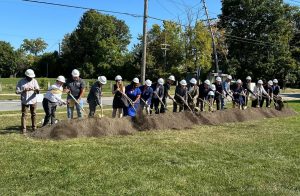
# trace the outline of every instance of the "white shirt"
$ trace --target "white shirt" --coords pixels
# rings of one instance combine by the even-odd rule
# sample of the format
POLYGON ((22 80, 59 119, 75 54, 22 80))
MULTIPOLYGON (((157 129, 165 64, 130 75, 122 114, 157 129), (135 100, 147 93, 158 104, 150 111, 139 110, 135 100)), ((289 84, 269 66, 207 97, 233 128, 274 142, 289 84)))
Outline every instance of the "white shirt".
POLYGON ((63 87, 59 85, 56 83, 52 85, 48 88, 48 90, 45 95, 44 98, 48 99, 51 102, 64 102, 61 97, 62 97, 63 87))
MULTIPOLYGON (((255 95, 260 96, 267 95, 268 97, 268 94, 265 90, 263 86, 255 86, 253 92, 255 95)), ((252 98, 254 99, 258 98, 256 96, 252 95, 252 98)))
POLYGON ((25 77, 18 82, 18 83, 16 87, 16 93, 21 95, 21 100, 22 104, 26 105, 30 105, 38 103, 37 102, 36 94, 35 90, 39 90, 39 86, 36 79, 33 78, 31 81, 28 81, 25 77), (33 89, 29 91, 25 91, 25 89, 33 89))

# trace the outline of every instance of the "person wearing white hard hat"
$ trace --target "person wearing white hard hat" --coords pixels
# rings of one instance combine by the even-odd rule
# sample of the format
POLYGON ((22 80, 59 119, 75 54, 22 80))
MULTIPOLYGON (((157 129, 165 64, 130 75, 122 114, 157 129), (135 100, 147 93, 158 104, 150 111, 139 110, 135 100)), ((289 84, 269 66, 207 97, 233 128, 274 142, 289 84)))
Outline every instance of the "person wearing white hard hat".
POLYGON ((239 108, 239 109, 243 109, 244 111, 245 107, 245 96, 246 98, 245 90, 242 85, 242 82, 239 78, 236 82, 236 84, 232 91, 233 93, 233 107, 234 109, 237 105, 239 108))
POLYGON ((128 102, 125 98, 124 95, 125 91, 125 87, 123 84, 122 77, 119 75, 118 74, 115 78, 115 82, 116 82, 113 87, 112 94, 114 95, 112 107, 113 108, 112 117, 113 118, 115 118, 117 115, 118 112, 118 118, 122 118, 123 116, 123 110, 128 107, 128 102))
POLYGON ((42 103, 45 114, 42 127, 43 126, 45 126, 49 124, 49 122, 51 126, 57 122, 55 114, 57 106, 60 105, 66 105, 66 103, 62 98, 63 89, 63 85, 66 81, 64 76, 58 76, 56 80, 55 84, 51 85, 45 95, 42 103))
POLYGON ((280 86, 278 85, 278 81, 279 80, 275 79, 273 81, 273 92, 274 96, 276 96, 277 97, 280 93, 280 86))
POLYGON ((197 80, 194 78, 193 77, 190 81, 188 88, 188 102, 189 106, 193 111, 198 110, 198 107, 196 105, 199 95, 199 88, 197 84, 197 80))
POLYGON ((180 112, 187 109, 187 100, 188 96, 187 91, 187 83, 185 79, 181 80, 177 86, 176 86, 174 98, 175 101, 173 103, 173 112, 177 112, 178 104, 179 106, 179 112, 180 112))
POLYGON ((209 91, 207 95, 207 98, 206 98, 209 104, 209 109, 207 110, 211 112, 214 111, 213 104, 214 104, 214 100, 216 95, 216 88, 215 84, 211 84, 209 88, 209 91))
MULTIPOLYGON (((100 106, 101 109, 103 107, 102 102, 103 90, 103 85, 107 84, 107 78, 104 76, 99 76, 97 80, 93 85, 91 88, 87 97, 87 102, 89 105, 89 118, 95 117, 94 116, 96 111, 96 107, 99 106, 100 106)), ((102 113, 101 116, 102 118, 102 113)))
POLYGON ((151 107, 151 111, 149 112, 152 112, 153 107, 154 109, 156 114, 159 114, 161 110, 159 108, 159 104, 161 104, 161 108, 164 107, 163 103, 164 91, 164 79, 160 78, 157 81, 157 83, 155 83, 152 85, 153 93, 151 104, 150 109, 151 107))
POLYGON ((141 92, 139 88, 139 80, 138 78, 134 78, 131 83, 130 85, 126 86, 125 91, 125 92, 127 98, 130 103, 124 113, 125 116, 135 117, 137 114, 137 110, 139 106, 140 102, 141 92))
POLYGON ((76 69, 75 68, 72 72, 72 77, 66 81, 65 86, 64 84, 65 89, 65 93, 66 91, 68 93, 67 100, 67 114, 68 120, 73 119, 74 107, 76 107, 77 115, 80 120, 83 116, 82 111, 83 106, 83 102, 82 98, 84 94, 85 88, 85 83, 83 79, 81 78, 80 77, 80 72, 76 69))
POLYGON ((266 97, 268 97, 269 96, 267 92, 265 90, 263 86, 263 82, 262 80, 258 80, 257 84, 254 88, 253 93, 251 96, 252 100, 252 107, 257 107, 257 108, 261 107, 262 98, 265 96, 266 97))
POLYGON ((223 83, 222 86, 223 84, 224 93, 225 91, 225 96, 222 98, 221 103, 221 108, 224 109, 226 104, 225 99, 228 96, 232 97, 231 96, 232 93, 230 87, 231 86, 232 76, 230 75, 228 75, 226 79, 223 83))
POLYGON ((208 95, 209 91, 211 91, 210 87, 211 83, 210 80, 205 80, 204 83, 202 83, 199 87, 199 96, 198 100, 197 105, 198 107, 199 105, 200 111, 205 111, 205 104, 208 100, 208 95))
POLYGON ((273 99, 273 81, 271 80, 270 79, 264 87, 265 90, 269 96, 268 97, 264 96, 262 97, 262 101, 260 103, 260 107, 263 107, 264 101, 266 101, 266 107, 269 108, 270 108, 272 99, 273 99))
POLYGON ((221 108, 221 101, 224 96, 224 92, 223 88, 222 81, 221 77, 216 77, 215 84, 214 82, 215 87, 216 87, 214 100, 215 100, 217 108, 217 110, 220 110, 221 108))
POLYGON ((171 86, 175 81, 175 76, 171 75, 172 76, 169 76, 166 82, 163 86, 164 86, 164 95, 162 99, 162 102, 165 104, 161 104, 160 113, 165 113, 167 105, 167 98, 172 99, 174 98, 172 96, 171 98, 170 92, 169 94, 171 86))
POLYGON ((30 109, 32 125, 32 130, 35 131, 36 129, 36 115, 37 101, 36 94, 40 94, 39 93, 40 88, 36 79, 33 78, 35 78, 35 74, 33 70, 32 69, 28 69, 25 73, 25 78, 21 79, 17 84, 16 89, 16 94, 20 94, 21 100, 21 109, 22 113, 21 122, 22 134, 26 134, 27 131, 26 126, 26 118, 28 109, 30 109))
POLYGON ((150 115, 150 110, 151 102, 153 94, 153 90, 151 86, 152 86, 152 81, 148 79, 145 81, 145 85, 139 87, 141 92, 141 93, 140 110, 138 110, 142 113, 145 107, 146 111, 146 114, 150 115))
POLYGON ((255 84, 251 82, 253 81, 252 80, 251 76, 247 76, 246 78, 246 82, 243 83, 243 87, 245 90, 245 108, 247 108, 249 100, 250 94, 253 94, 253 92, 255 84))

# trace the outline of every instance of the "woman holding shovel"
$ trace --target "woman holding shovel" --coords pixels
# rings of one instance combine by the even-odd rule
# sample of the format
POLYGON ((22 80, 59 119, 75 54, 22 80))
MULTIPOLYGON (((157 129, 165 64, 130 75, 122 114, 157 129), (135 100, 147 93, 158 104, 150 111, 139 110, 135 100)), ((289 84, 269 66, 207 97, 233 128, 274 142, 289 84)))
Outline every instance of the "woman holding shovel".
POLYGON ((63 85, 66 81, 64 76, 58 76, 57 80, 56 78, 56 83, 50 86, 44 97, 42 104, 45 112, 45 116, 42 127, 43 126, 45 126, 49 124, 49 120, 51 125, 55 123, 56 119, 55 118, 55 114, 57 106, 58 105, 64 105, 67 103, 66 102, 62 100, 63 85))
POLYGON ((139 88, 138 89, 139 85, 139 80, 138 78, 134 78, 131 83, 130 85, 126 86, 125 91, 125 95, 129 102, 130 103, 127 109, 127 115, 131 117, 135 117, 137 113, 137 110, 139 106, 141 94, 141 92, 139 88))
POLYGON ((112 116, 114 119, 117 115, 117 111, 118 113, 118 118, 122 118, 123 116, 123 109, 128 107, 127 106, 128 103, 126 99, 124 101, 124 97, 123 95, 125 92, 125 88, 122 81, 122 77, 119 75, 118 74, 115 78, 116 83, 113 88, 112 94, 114 95, 113 102, 113 109, 112 116))

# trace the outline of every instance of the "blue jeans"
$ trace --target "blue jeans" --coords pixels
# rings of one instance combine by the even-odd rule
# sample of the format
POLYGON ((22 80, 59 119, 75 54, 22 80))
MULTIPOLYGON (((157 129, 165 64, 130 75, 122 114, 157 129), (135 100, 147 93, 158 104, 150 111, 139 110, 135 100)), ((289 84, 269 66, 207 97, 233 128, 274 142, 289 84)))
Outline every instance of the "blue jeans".
MULTIPOLYGON (((81 100, 79 101, 80 107, 77 103, 74 104, 76 108, 78 118, 82 118, 82 109, 81 111, 80 106, 83 108, 83 100, 81 100)), ((67 115, 68 119, 73 119, 74 106, 72 107, 71 108, 68 104, 67 106, 67 115)))

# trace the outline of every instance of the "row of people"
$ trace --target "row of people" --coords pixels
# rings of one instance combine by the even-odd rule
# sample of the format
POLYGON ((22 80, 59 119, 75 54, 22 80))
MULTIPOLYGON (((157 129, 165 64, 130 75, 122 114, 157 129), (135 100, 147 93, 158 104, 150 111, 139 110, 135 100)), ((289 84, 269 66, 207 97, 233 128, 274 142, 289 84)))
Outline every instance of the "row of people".
MULTIPOLYGON (((150 79, 146 80, 144 85, 140 85, 139 78, 134 78, 130 84, 125 86, 120 75, 115 77, 115 83, 112 90, 113 97, 112 112, 112 118, 116 117, 120 118, 127 115, 132 117, 145 110, 147 114, 152 114, 152 111, 157 114, 166 112, 167 108, 167 99, 171 99, 173 103, 173 112, 186 110, 195 111, 204 111, 206 104, 211 112, 215 103, 217 110, 224 109, 227 102, 232 102, 234 106, 238 105, 241 109, 245 109, 248 103, 250 97, 252 100, 252 107, 262 107, 265 100, 266 106, 270 107, 271 101, 280 93, 280 88, 276 79, 264 85, 262 80, 258 81, 255 87, 252 86, 251 77, 247 76, 245 84, 239 79, 232 85, 232 77, 228 75, 224 82, 220 77, 216 77, 213 84, 208 79, 199 85, 195 78, 189 79, 189 84, 184 79, 179 82, 175 89, 174 96, 171 96, 170 91, 171 87, 176 81, 173 75, 167 78, 166 83, 162 77, 153 83, 150 79)), ((67 118, 72 120, 75 107, 77 112, 78 118, 82 118, 84 110, 82 96, 83 98, 85 87, 85 81, 80 77, 80 73, 76 68, 72 72, 72 78, 67 81, 64 76, 59 76, 54 84, 50 86, 43 99, 42 104, 45 112, 45 116, 43 126, 55 123, 55 112, 58 105, 67 105, 67 118), (61 98, 64 91, 68 94, 66 101, 61 98)), ((36 94, 38 94, 40 89, 33 70, 29 69, 25 73, 25 78, 19 81, 16 88, 16 93, 21 95, 22 111, 22 116, 21 121, 22 131, 26 134, 26 122, 27 110, 29 109, 31 113, 32 129, 36 130, 36 110, 37 104, 36 94)), ((92 86, 87 97, 87 101, 89 105, 89 117, 94 117, 96 109, 98 105, 102 108, 103 85, 107 84, 107 80, 105 76, 99 76, 97 81, 92 86)))

